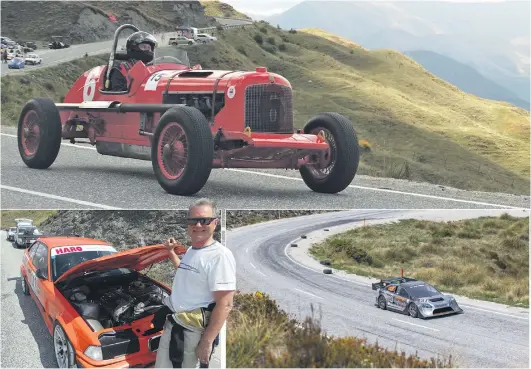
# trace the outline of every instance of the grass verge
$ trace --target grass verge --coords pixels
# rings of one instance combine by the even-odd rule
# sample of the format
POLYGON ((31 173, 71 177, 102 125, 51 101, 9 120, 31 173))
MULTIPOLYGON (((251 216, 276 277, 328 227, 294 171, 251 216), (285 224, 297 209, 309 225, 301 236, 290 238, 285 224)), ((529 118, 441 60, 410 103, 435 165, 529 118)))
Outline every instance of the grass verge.
POLYGON ((311 247, 310 253, 319 260, 329 260, 333 268, 344 270, 350 273, 378 278, 383 277, 399 276, 402 267, 406 276, 424 280, 445 291, 469 297, 522 307, 529 307, 529 218, 516 218, 505 214, 499 217, 488 217, 452 222, 436 222, 416 220, 402 220, 397 223, 362 227, 332 237, 311 247))
POLYGON ((303 323, 290 318, 268 295, 257 293, 255 294, 236 294, 234 308, 229 317, 227 327, 227 367, 236 368, 264 367, 269 368, 302 368, 317 367, 332 368, 336 367, 351 368, 389 367, 396 368, 424 368, 453 367, 452 358, 434 358, 422 360, 413 355, 388 350, 375 344, 368 344, 366 340, 354 337, 338 338, 325 336, 320 327, 319 320, 314 317, 307 317, 303 323))

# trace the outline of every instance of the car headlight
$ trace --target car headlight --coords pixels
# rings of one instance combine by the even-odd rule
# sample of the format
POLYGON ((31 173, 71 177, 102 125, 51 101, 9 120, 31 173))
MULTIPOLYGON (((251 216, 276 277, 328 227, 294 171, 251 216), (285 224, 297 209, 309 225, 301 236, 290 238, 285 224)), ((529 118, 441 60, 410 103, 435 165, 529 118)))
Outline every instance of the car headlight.
POLYGON ((103 358, 102 351, 100 346, 90 346, 85 350, 84 354, 90 358, 94 360, 103 360, 103 358))
POLYGON ((430 309, 434 307, 430 304, 426 303, 422 303, 421 306, 423 308, 430 309))

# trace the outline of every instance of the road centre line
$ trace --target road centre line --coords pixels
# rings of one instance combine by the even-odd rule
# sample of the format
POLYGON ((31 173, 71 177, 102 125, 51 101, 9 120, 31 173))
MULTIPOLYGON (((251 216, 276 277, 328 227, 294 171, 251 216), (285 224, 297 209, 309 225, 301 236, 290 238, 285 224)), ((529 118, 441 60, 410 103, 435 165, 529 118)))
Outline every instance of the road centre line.
POLYGON ((30 190, 13 187, 0 184, 0 188, 3 189, 27 194, 58 200, 67 202, 76 203, 76 204, 88 206, 100 208, 107 210, 120 210, 120 208, 108 206, 108 205, 99 204, 65 197, 30 190))
MULTIPOLYGON (((525 208, 506 205, 495 204, 491 203, 469 200, 457 199, 432 195, 423 194, 377 188, 354 185, 350 185, 347 187, 352 188, 381 192, 398 194, 424 198, 448 201, 478 205, 491 206, 500 208, 515 209, 525 209, 525 208)), ((291 180, 302 182, 302 178, 291 177, 261 172, 257 172, 249 170, 230 168, 224 168, 224 170, 257 175, 275 178, 291 180)), ((62 145, 85 149, 96 150, 95 148, 89 147, 85 147, 73 144, 65 143, 60 143, 62 145)), ((2 135, 17 138, 17 136, 12 134, 0 133, 2 135)))
POLYGON ((324 298, 313 294, 302 290, 297 288, 295 288, 293 289, 306 294, 320 299, 324 299, 324 298))
POLYGON ((432 330, 435 331, 440 331, 440 330, 433 328, 417 324, 409 322, 394 318, 391 319, 393 320, 407 324, 408 324, 419 327, 432 330))

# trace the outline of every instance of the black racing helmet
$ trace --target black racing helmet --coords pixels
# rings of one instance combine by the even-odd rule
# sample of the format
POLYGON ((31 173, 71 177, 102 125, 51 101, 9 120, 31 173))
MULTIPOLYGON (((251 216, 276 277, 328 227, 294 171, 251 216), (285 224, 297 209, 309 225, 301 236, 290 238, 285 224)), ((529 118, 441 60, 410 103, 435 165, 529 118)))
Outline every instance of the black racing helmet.
POLYGON ((128 57, 136 60, 140 60, 144 63, 148 63, 152 61, 154 56, 154 51, 157 46, 157 41, 155 37, 147 32, 140 31, 134 33, 128 37, 126 44, 126 48, 128 57), (151 46, 148 49, 147 45, 151 46))

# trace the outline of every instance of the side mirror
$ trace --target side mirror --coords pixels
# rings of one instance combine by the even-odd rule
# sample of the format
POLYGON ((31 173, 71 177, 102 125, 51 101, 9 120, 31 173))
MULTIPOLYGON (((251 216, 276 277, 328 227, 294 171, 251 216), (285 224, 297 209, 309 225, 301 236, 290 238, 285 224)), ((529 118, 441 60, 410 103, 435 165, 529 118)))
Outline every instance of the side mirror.
POLYGON ((36 274, 37 278, 44 280, 48 279, 45 277, 43 272, 42 269, 37 269, 36 274))

